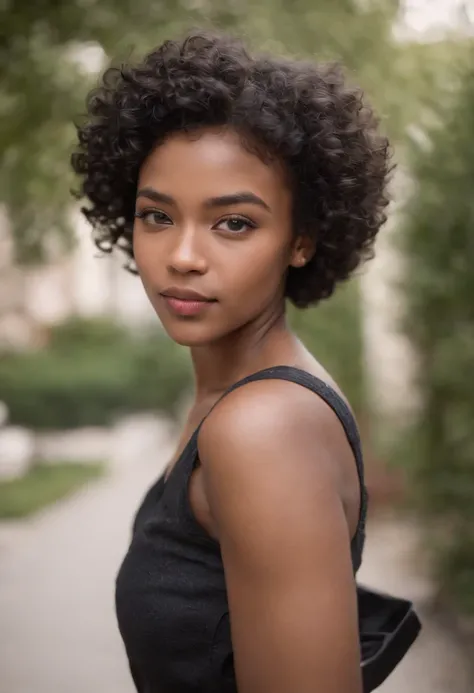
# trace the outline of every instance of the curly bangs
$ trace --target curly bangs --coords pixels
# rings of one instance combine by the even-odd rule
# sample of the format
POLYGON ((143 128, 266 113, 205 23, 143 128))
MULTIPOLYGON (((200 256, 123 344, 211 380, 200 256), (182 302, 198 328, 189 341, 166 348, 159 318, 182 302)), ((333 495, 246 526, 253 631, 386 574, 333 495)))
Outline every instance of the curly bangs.
POLYGON ((182 41, 168 41, 152 52, 140 64, 109 68, 103 76, 100 86, 88 96, 86 122, 78 128, 78 147, 71 160, 73 169, 82 178, 78 196, 87 198, 90 204, 82 210, 96 231, 96 245, 108 253, 117 245, 125 251, 133 265, 132 232, 139 170, 152 149, 174 132, 223 125, 233 127, 246 141, 256 143, 258 156, 277 157, 286 167, 293 187, 294 235, 307 235, 314 239, 316 250, 310 262, 303 268, 289 268, 285 295, 297 306, 303 307, 330 296, 338 282, 347 279, 359 264, 371 256, 374 239, 385 219, 390 153, 387 139, 378 133, 378 122, 369 106, 364 105, 361 90, 347 85, 341 68, 336 64, 325 65, 261 56, 252 57, 241 42, 226 36, 194 32, 182 41))

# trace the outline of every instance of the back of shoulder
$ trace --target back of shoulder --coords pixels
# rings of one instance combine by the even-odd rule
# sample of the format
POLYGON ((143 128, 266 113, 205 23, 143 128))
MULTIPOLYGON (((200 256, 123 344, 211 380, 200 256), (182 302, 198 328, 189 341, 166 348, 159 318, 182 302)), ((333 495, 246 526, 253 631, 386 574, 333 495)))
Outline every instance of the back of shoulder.
POLYGON ((228 393, 215 407, 204 422, 198 436, 198 456, 202 466, 211 506, 218 496, 222 505, 234 503, 237 497, 248 499, 259 490, 262 498, 272 495, 282 500, 290 493, 294 503, 303 507, 303 497, 312 490, 320 503, 322 497, 342 500, 351 534, 355 536, 361 516, 365 513, 361 492, 363 482, 361 453, 356 424, 344 400, 331 388, 307 373, 308 385, 302 387, 302 382, 275 378, 252 381, 228 393))
MULTIPOLYGON (((315 391, 296 382, 276 378, 251 381, 230 392, 219 402, 203 424, 198 438, 200 457, 213 457, 215 453, 226 456, 230 449, 237 449, 242 452, 251 449, 255 453, 289 448, 294 450, 304 444, 309 452, 316 449, 336 451, 347 444, 346 436, 337 415, 324 397, 318 396, 315 391)), ((344 407, 343 400, 332 388, 328 388, 344 407)))

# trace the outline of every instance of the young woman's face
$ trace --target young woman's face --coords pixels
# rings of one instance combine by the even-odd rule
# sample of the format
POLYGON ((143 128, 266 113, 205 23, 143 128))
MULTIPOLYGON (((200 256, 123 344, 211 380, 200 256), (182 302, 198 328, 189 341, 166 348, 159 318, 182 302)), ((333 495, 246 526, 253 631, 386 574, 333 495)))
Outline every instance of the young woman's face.
POLYGON ((296 262, 292 229, 292 200, 283 169, 275 162, 268 165, 246 150, 235 132, 223 129, 208 129, 196 134, 174 134, 152 152, 141 168, 138 183, 133 241, 135 261, 146 292, 165 329, 176 342, 189 346, 213 343, 248 325, 263 320, 282 308, 286 268, 296 262))

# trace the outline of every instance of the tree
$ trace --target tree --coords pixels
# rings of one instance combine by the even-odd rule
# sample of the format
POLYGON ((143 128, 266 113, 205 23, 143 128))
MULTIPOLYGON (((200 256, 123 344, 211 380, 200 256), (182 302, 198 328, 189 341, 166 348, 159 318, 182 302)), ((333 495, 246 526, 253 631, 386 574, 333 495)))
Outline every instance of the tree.
POLYGON ((85 94, 96 78, 78 58, 85 47, 116 60, 127 59, 131 53, 141 53, 188 26, 199 25, 216 25, 248 36, 253 44, 286 52, 342 59, 373 90, 382 95, 387 91, 376 87, 390 79, 394 45, 390 38, 390 28, 397 10, 397 0, 346 0, 336 3, 331 0, 246 0, 163 0, 159 3, 148 0, 37 0, 33 4, 22 0, 8 0, 0 5, 0 149, 2 156, 0 171, 1 200, 6 207, 12 222, 18 259, 24 261, 37 260, 59 241, 68 241, 68 217, 71 199, 68 193, 74 182, 68 164, 74 137, 73 120, 83 111, 85 94))
POLYGON ((413 165, 418 186, 408 206, 404 243, 409 263, 406 286, 408 308, 407 331, 417 349, 419 358, 419 382, 422 404, 419 416, 414 423, 411 440, 416 457, 413 461, 419 500, 429 519, 428 526, 434 549, 435 566, 443 593, 449 596, 460 609, 474 614, 474 435, 472 422, 474 418, 474 310, 474 211, 472 192, 474 175, 474 51, 472 45, 466 64, 453 82, 457 87, 456 103, 438 107, 439 124, 430 131, 430 145, 417 153, 413 165))
POLYGON ((24 261, 40 259, 53 240, 68 239, 68 214, 71 200, 69 191, 73 182, 68 163, 74 136, 73 120, 84 108, 84 96, 93 79, 80 60, 80 49, 91 47, 113 54, 124 54, 152 33, 158 42, 167 30, 179 28, 185 17, 185 3, 167 0, 158 4, 147 0, 91 0, 87 2, 76 0, 38 0, 34 3, 7 1, 0 6, 0 150, 3 156, 0 171, 1 202, 6 206, 12 222, 18 258, 24 261), (158 31, 151 31, 150 26, 158 26, 158 31))
MULTIPOLYGON (((73 121, 83 111, 85 94, 97 77, 77 58, 85 51, 115 63, 146 51, 163 40, 193 25, 218 26, 247 37, 251 45, 257 48, 321 59, 340 59, 346 64, 350 77, 364 86, 382 114, 386 128, 396 139, 401 139, 406 125, 416 116, 420 88, 416 75, 424 57, 393 40, 392 27, 399 10, 399 0, 224 0, 34 0, 5 0, 0 5, 0 148, 2 155, 0 170, 0 200, 6 207, 12 223, 18 261, 39 261, 59 244, 61 248, 72 240, 69 231, 70 190, 74 183, 68 162, 74 141, 73 121)), ((312 311, 298 321, 297 327, 319 354, 329 354, 327 364, 336 374, 358 408, 363 405, 363 366, 360 352, 349 357, 343 347, 344 326, 355 335, 354 319, 359 326, 357 287, 353 285, 331 301, 330 313, 335 332, 330 334, 326 323, 327 311, 312 311)))

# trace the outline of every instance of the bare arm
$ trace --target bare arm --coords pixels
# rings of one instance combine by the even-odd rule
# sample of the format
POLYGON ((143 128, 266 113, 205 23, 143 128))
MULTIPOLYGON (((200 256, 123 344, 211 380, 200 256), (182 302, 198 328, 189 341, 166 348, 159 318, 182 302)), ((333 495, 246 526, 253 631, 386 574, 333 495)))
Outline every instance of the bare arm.
POLYGON ((286 397, 280 397, 282 383, 252 383, 229 396, 213 412, 200 431, 199 447, 209 504, 218 530, 227 584, 236 675, 239 693, 362 693, 356 594, 350 555, 350 534, 340 492, 340 456, 347 455, 347 442, 341 426, 333 412, 313 394, 284 383, 286 397))

